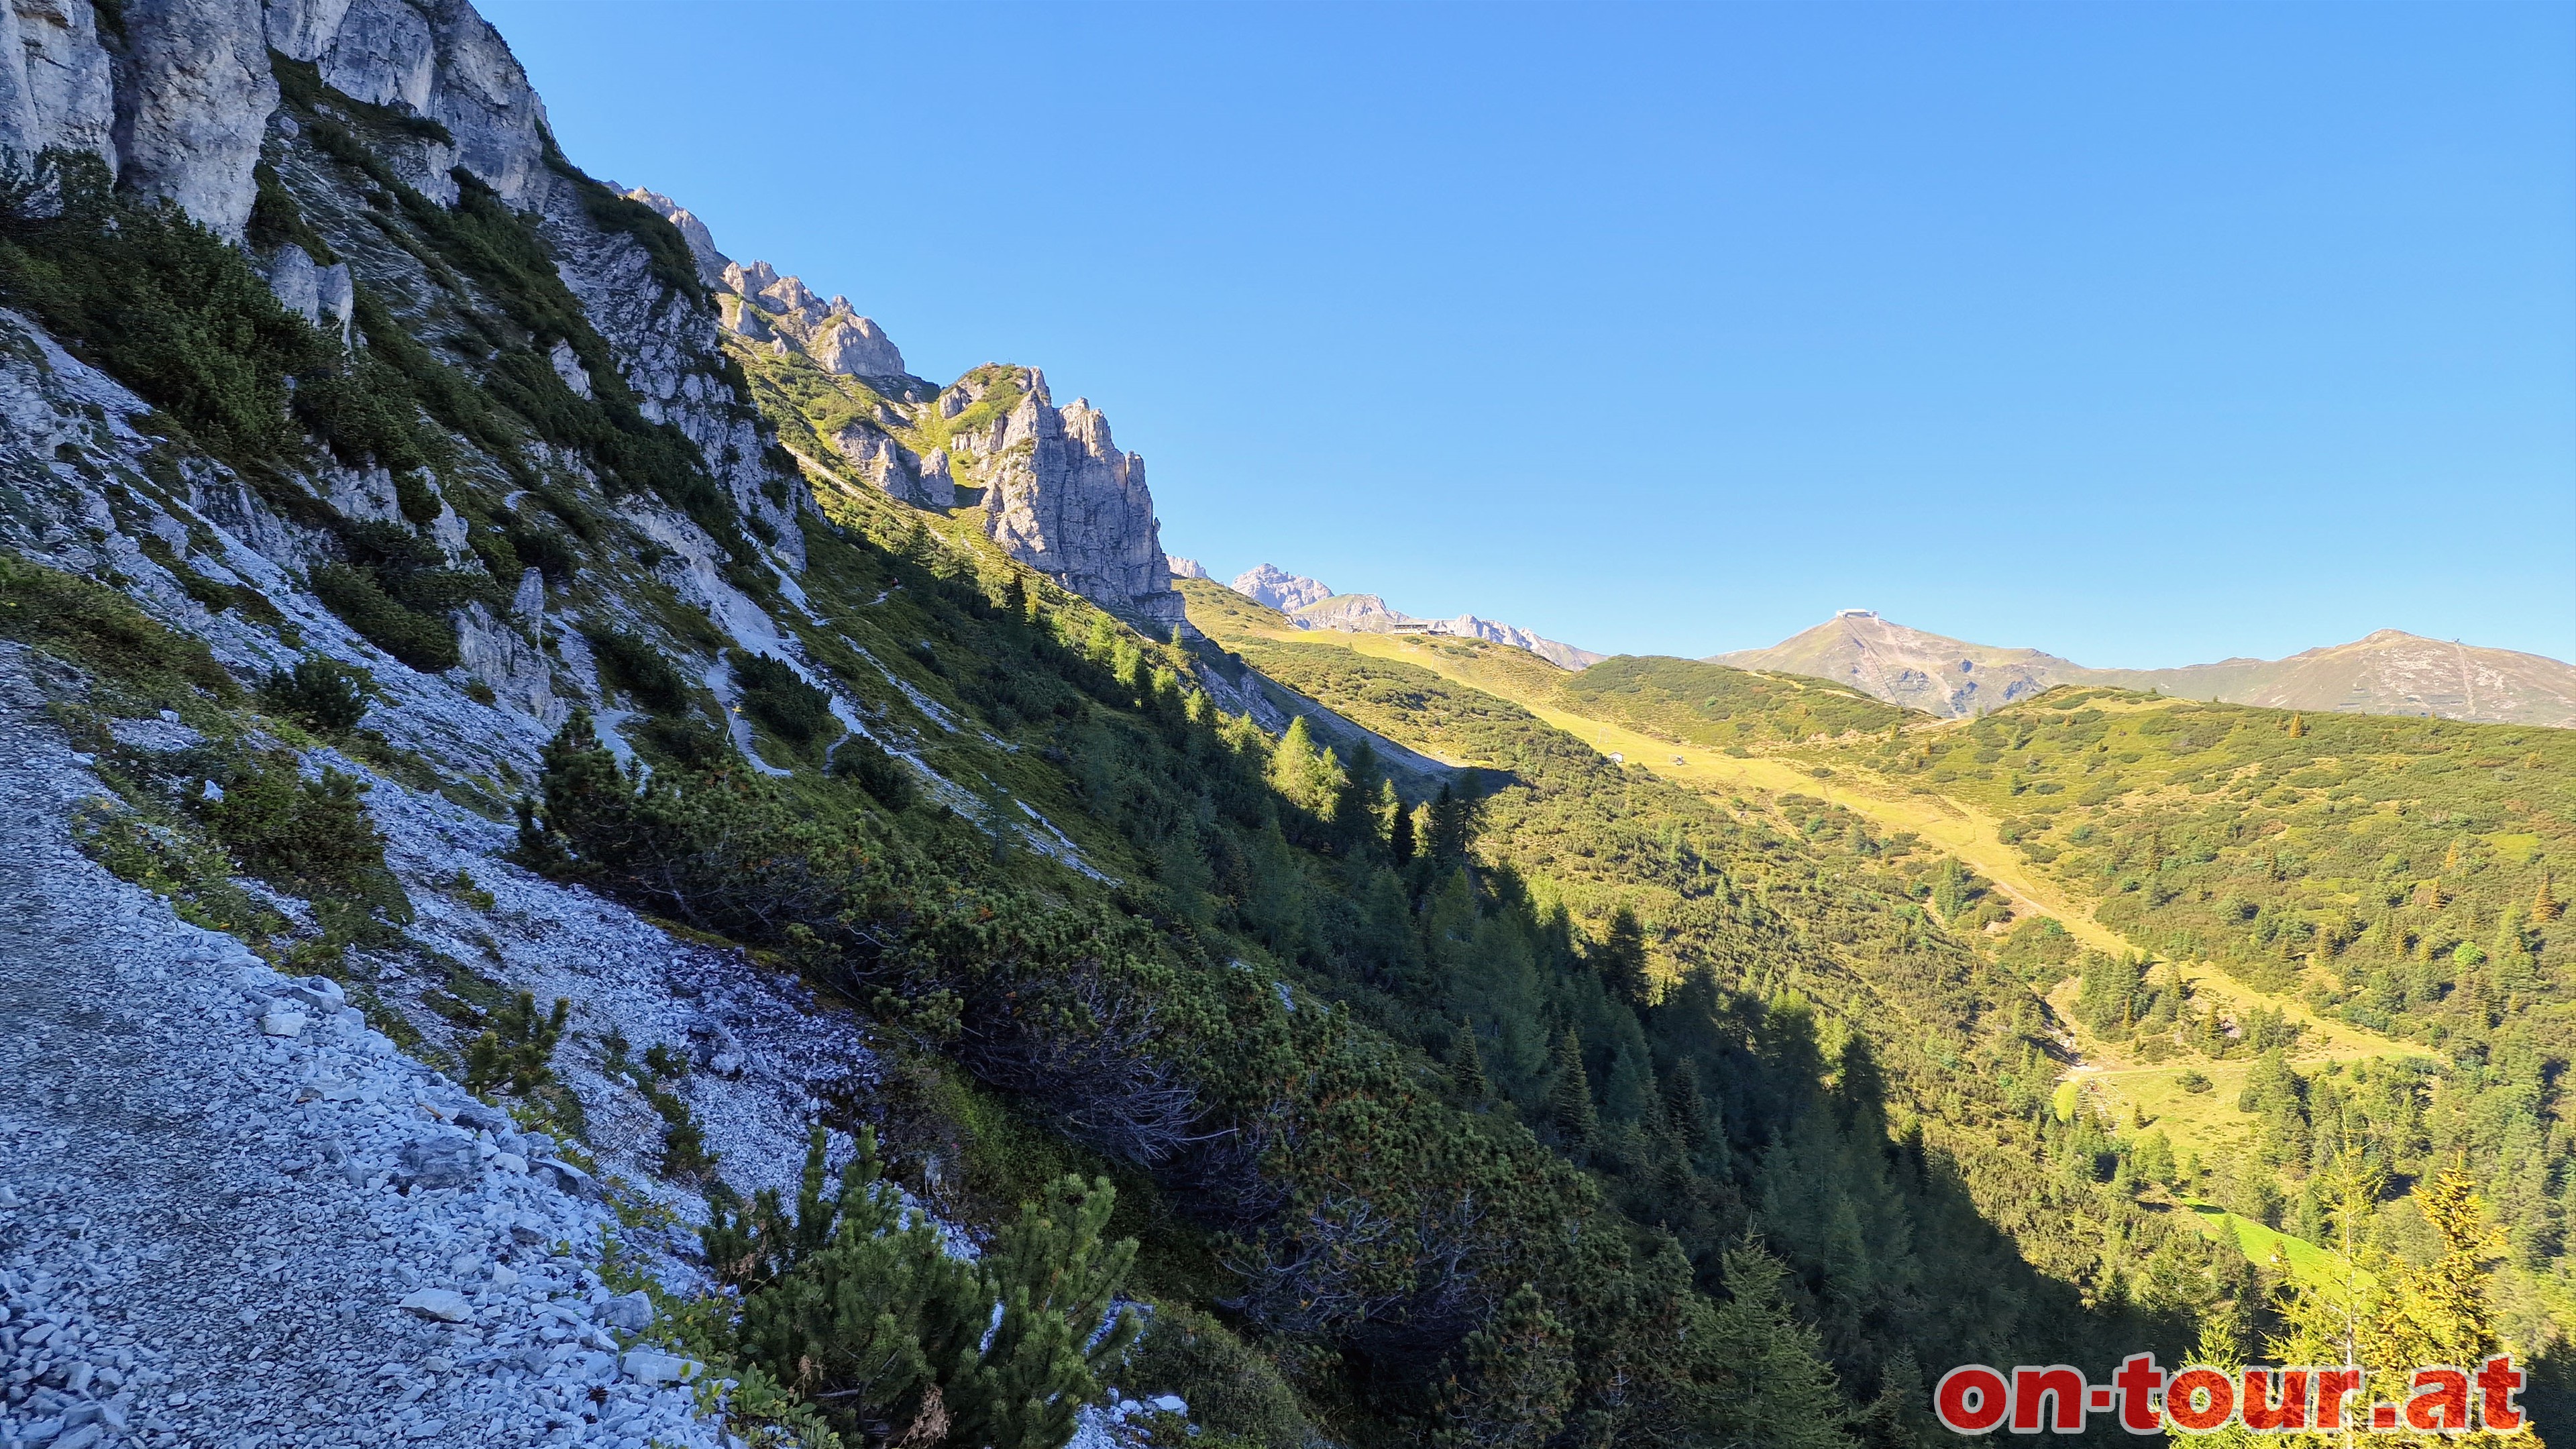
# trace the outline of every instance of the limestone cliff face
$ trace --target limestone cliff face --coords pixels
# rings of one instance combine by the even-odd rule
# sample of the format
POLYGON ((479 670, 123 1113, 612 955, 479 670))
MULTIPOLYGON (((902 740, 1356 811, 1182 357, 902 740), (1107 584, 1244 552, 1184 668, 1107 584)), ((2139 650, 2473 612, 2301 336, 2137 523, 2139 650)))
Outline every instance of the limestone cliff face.
MULTIPOLYGON (((1174 592, 1141 456, 1116 447, 1106 417, 1082 398, 1060 410, 1053 406, 1043 374, 1034 369, 1013 369, 1017 403, 984 430, 952 433, 950 451, 983 485, 981 505, 986 533, 1016 557, 1062 581, 1067 588, 1166 628, 1185 622, 1182 599, 1174 592)), ((946 415, 963 415, 998 384, 972 375, 934 404, 946 415)))
POLYGON ((450 139, 430 142, 401 169, 421 190, 444 202, 455 195, 448 169, 461 164, 516 204, 545 176, 542 108, 500 36, 463 0, 130 0, 116 11, 119 37, 100 34, 100 9, 84 0, 10 0, 0 7, 0 144, 25 157, 55 145, 99 154, 128 193, 171 199, 221 235, 240 237, 257 193, 254 172, 280 101, 269 53, 314 64, 323 83, 363 102, 397 108, 442 125, 450 139))
MULTIPOLYGON (((0 0, 0 146, 22 160, 51 147, 90 152, 105 162, 120 192, 169 201, 251 252, 249 261, 287 307, 363 351, 375 342, 353 323, 360 291, 393 309, 403 326, 437 325, 436 309, 473 305, 467 288, 425 281, 414 256, 384 242, 352 187, 350 168, 305 133, 324 121, 364 133, 371 162, 437 205, 456 205, 465 173, 533 223, 645 420, 668 424, 695 446, 698 466, 726 493, 752 538, 788 569, 804 563, 797 497, 767 463, 772 453, 751 400, 735 391, 715 308, 692 279, 657 268, 644 229, 608 211, 617 204, 550 147, 542 105, 502 38, 463 0, 132 0, 112 7, 83 0, 0 0), (341 255, 325 264, 300 244, 247 236, 262 163, 341 255)), ((382 468, 336 466, 322 461, 307 480, 314 495, 348 520, 407 521, 382 468)), ((332 558, 331 540, 249 510, 233 510, 257 548, 297 568, 332 558)), ((469 668, 507 697, 507 675, 530 668, 498 640, 511 627, 494 617, 461 619, 469 668)), ((434 497, 422 532, 453 560, 468 560, 466 523, 439 492, 447 480, 414 480, 434 497)), ((597 380, 559 337, 548 361, 575 397, 591 397, 597 380)), ((549 453, 537 467, 582 469, 581 459, 549 453)))

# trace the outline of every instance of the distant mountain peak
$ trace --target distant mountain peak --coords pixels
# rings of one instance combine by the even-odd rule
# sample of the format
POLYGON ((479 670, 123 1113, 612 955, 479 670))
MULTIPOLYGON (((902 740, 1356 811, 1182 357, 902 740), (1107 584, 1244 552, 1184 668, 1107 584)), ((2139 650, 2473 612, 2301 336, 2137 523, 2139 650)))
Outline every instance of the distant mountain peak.
POLYGON ((2489 722, 2576 727, 2576 667, 2546 657, 2436 640, 2394 629, 2380 629, 2350 643, 2312 648, 2276 661, 2238 656, 2214 663, 2155 670, 2092 669, 2038 650, 1984 646, 1910 628, 1861 610, 1847 610, 1772 647, 1713 655, 1708 662, 1830 679, 1892 702, 1955 717, 1982 713, 2058 685, 2103 685, 2277 708, 2432 716, 2489 722))
POLYGON ((1231 583, 1233 590, 1286 614, 1332 597, 1335 592, 1319 580, 1287 573, 1276 566, 1265 562, 1237 576, 1231 583))
POLYGON ((1289 574, 1265 562, 1237 577, 1232 586, 1236 591, 1283 613, 1297 627, 1341 632, 1433 635, 1481 639, 1522 649, 1570 671, 1578 671, 1608 656, 1550 639, 1518 627, 1465 614, 1449 619, 1420 619, 1391 609, 1378 594, 1336 594, 1319 580, 1289 574))

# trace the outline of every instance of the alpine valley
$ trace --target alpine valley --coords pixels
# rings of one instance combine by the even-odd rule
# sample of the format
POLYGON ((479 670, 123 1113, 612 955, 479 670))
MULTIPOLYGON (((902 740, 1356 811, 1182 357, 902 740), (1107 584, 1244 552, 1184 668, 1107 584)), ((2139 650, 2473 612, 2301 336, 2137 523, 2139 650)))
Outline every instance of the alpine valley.
POLYGON ((1164 549, 1142 458, 1029 364, 924 379, 856 304, 717 249, 722 220, 580 169, 500 35, 461 0, 10 0, 0 19, 0 1446, 208 1445, 1399 1446, 1891 1446, 1942 1443, 1930 1387, 1953 1364, 2363 1362, 2375 1375, 2513 1350, 2543 1434, 2564 1418, 2575 1191, 2561 1085, 2576 1039, 2576 950, 2553 871, 2576 842, 2576 754, 2565 666, 2388 635, 2292 659, 2125 676, 1847 618, 1753 657, 1608 658, 1473 616, 1422 620, 1266 565, 1228 588, 1164 549))

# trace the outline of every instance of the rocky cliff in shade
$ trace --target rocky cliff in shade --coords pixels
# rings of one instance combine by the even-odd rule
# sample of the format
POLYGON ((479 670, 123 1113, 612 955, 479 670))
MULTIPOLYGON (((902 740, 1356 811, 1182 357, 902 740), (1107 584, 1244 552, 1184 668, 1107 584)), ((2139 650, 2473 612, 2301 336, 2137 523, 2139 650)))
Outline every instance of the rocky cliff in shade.
POLYGON ((2352 643, 2309 650, 2277 661, 2246 658, 2159 670, 2094 669, 2036 650, 1982 646, 1898 625, 1865 611, 1848 611, 1773 647, 1712 656, 1708 662, 1830 679, 1894 703, 1954 717, 1983 713, 2057 685, 2091 685, 2159 691, 2184 697, 2290 709, 2432 716, 2486 722, 2576 727, 2576 667, 2541 656, 2469 646, 2384 629, 2352 643))

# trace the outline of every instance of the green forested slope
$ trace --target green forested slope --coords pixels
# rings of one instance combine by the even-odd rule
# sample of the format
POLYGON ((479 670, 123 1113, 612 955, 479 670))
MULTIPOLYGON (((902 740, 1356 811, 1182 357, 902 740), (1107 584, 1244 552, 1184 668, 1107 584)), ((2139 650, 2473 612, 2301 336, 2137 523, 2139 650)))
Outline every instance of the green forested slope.
MULTIPOLYGON (((2045 1107, 2058 1067, 2042 1050, 2039 1005, 2019 981, 1947 935, 1914 896, 1963 886, 1915 842, 1876 838, 1861 818, 1804 796, 1731 810, 1635 767, 1620 767, 1512 704, 1401 662, 1360 656, 1333 640, 1270 639, 1228 630, 1223 640, 1271 676, 1402 742, 1478 766, 1486 785, 1484 855, 1606 937, 1624 910, 1642 921, 1657 975, 1678 983, 1603 1051, 1582 995, 1554 1001, 1506 960, 1471 952, 1439 974, 1451 1013, 1501 1023, 1574 1021, 1586 1034, 1589 1078, 1640 1084, 1685 1062, 1730 1083, 1729 1161, 1709 1174, 1721 1209, 1702 1217, 1715 1240, 1753 1224, 1805 1268, 1813 1305, 1847 1369, 1865 1374, 1910 1348, 1926 1363, 1968 1342, 1999 1352, 2025 1332, 2049 1342, 2094 1343, 2105 1330, 2153 1336, 2152 1322, 2122 1321, 2124 1307, 2169 1313, 2237 1289, 2200 1245, 2111 1187, 2111 1144, 2091 1121, 2059 1122, 2045 1107), (1785 1008, 1826 1043, 1813 1069, 1830 1084, 1864 1071, 1884 1104, 1822 1120, 1732 1062, 1699 1054, 1716 1021, 1720 1036, 1760 1031, 1785 1008), (1867 1163, 1890 1152, 1920 1168, 1883 1182, 1867 1163), (1864 1058, 1833 1062, 1835 1041, 1864 1058)), ((1638 1215, 1681 1224, 1679 1195, 1610 1133, 1588 1155, 1638 1215)), ((1526 1104, 1546 1111, 1542 1033, 1506 1028, 1483 1050, 1486 1075, 1503 1080, 1497 1057, 1513 1060, 1526 1104)), ((1607 1128, 1639 1119, 1632 1088, 1599 1103, 1607 1128)), ((1224 602, 1192 589, 1194 617, 1224 630, 1224 602)))
MULTIPOLYGON (((2317 1013, 2415 1044, 2425 1057, 2413 1071, 2386 1066, 2356 1083, 2357 1068, 2271 1064, 2242 1093, 2288 1205, 2260 1215, 2313 1229, 2322 1219, 2315 1180, 2348 1132, 2398 1184, 2451 1159, 2479 1171, 2525 1280, 2562 1318, 2571 1299, 2564 1248, 2571 1182, 2556 1079, 2576 1045, 2576 942, 2564 928, 2554 871, 2576 837, 2576 732, 2414 718, 2296 713, 2098 690, 2059 690, 1974 723, 1883 741, 1798 751, 1969 800, 2001 817, 2003 838, 2147 952, 2211 965, 2249 987, 2299 998, 2317 1013), (2367 1123, 2348 1123, 2356 1097, 2375 1101, 2367 1123)), ((2207 1055, 2216 1014, 2178 1009, 2154 976, 2101 963, 2077 1006, 2095 1032, 2145 1058, 2207 1055)))
MULTIPOLYGON (((2361 1241, 2401 1256, 2431 1251, 2424 1222, 2406 1195, 2441 1163, 2464 1163, 2488 1185, 2486 1207, 2512 1246, 2496 1289, 2499 1316, 2528 1353, 2556 1341, 2570 1298, 2563 1246, 2569 1178, 2554 1082, 2564 1060, 2563 937, 2549 855, 2567 830, 2569 735, 2547 730, 2210 706, 2105 691, 2056 693, 1974 723, 1936 723, 1880 705, 1836 730, 1785 725, 1769 677, 1703 665, 1687 689, 1639 683, 1678 672, 1661 661, 1610 661, 1600 682, 1481 657, 1440 660, 1448 681, 1326 636, 1289 636, 1227 606, 1207 613, 1245 655, 1372 725, 1514 771, 1494 808, 1514 821, 1493 847, 1597 920, 1622 890, 1656 923, 1683 919, 1686 907, 1659 879, 1694 804, 1727 799, 1741 815, 1788 820, 1857 851, 1895 820, 1955 801, 2085 912, 2141 947, 2127 960, 2079 949, 2078 938, 1925 850, 1895 860, 1898 889, 1932 907, 1922 919, 1988 926, 1960 939, 2055 1000, 2114 1071, 2081 1064, 2060 1104, 2080 1117, 2115 1104, 2106 1170, 2153 1210, 2215 1199, 2245 1215, 2248 1248, 2270 1274, 2313 1256, 2273 1252, 2262 1223, 2323 1242, 2335 1237, 2333 1186, 2348 1158, 2372 1185, 2361 1241), (1674 758, 1672 776, 1698 788, 1689 802, 1633 765, 1607 796, 1630 806, 1634 862, 1601 851, 1597 820, 1572 851, 1547 807, 1545 752, 1506 745, 1498 717, 1534 733, 1544 724, 1461 679, 1685 744, 1735 744, 1778 780, 1817 778, 1869 818, 1828 809, 1798 791, 1710 790, 1706 771, 1674 758), (2315 1042, 2271 999, 2357 1027, 2354 1041, 2315 1042), (2164 959, 2232 981, 2231 993, 2198 989, 2164 959)), ((1677 964, 1690 952, 1687 930, 1665 932, 1677 964)))

